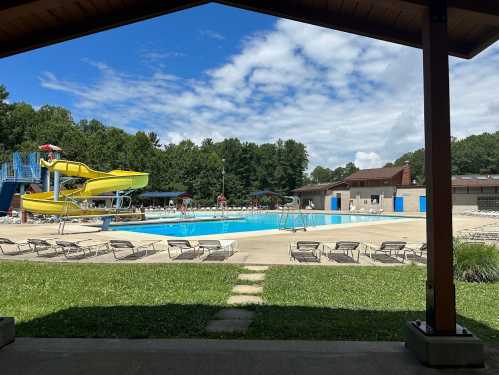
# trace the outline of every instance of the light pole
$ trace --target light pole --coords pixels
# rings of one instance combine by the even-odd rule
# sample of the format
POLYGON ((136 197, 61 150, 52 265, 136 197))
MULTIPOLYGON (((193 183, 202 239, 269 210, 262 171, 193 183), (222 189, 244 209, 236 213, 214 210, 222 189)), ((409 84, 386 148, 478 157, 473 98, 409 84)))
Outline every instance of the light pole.
POLYGON ((225 168, 225 158, 222 158, 222 164, 223 162, 222 167, 222 193, 223 197, 225 195, 224 192, 225 185, 224 184, 225 168))
POLYGON ((221 206, 222 212, 222 218, 224 215, 225 197, 224 191, 225 189, 224 179, 225 175, 225 158, 222 158, 222 194, 223 200, 221 201, 222 207, 221 206))

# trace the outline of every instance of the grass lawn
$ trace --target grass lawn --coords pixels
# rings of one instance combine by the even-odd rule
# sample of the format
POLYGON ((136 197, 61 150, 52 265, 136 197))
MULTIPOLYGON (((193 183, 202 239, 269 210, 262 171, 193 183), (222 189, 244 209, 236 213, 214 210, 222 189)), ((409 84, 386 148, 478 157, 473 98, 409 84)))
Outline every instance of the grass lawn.
MULTIPOLYGON (((264 338, 339 339, 362 340, 404 340, 403 324, 406 320, 425 319, 425 288, 426 270, 421 267, 297 267, 272 267, 267 273, 264 291, 265 306, 255 307, 258 313, 257 318, 250 328, 249 337, 264 338)), ((485 284, 456 282, 456 291, 458 322, 464 325, 486 341, 499 343, 499 283, 485 284)))
POLYGON ((206 324, 227 300, 240 270, 239 266, 215 265, 191 265, 187 264, 167 265, 123 264, 53 264, 29 262, 0 262, 0 283, 2 290, 0 301, 0 316, 14 316, 17 321, 16 332, 18 336, 65 337, 190 337, 203 335, 206 324))
MULTIPOLYGON (((232 265, 194 264, 153 265, 141 264, 57 264, 18 262, 0 262, 0 283, 2 290, 0 301, 0 316, 16 316, 18 336, 73 337, 207 337, 204 329, 207 323, 218 310, 224 307, 241 267, 232 265)), ((402 326, 406 320, 424 319, 425 297, 425 269, 421 267, 322 267, 276 266, 267 271, 264 287, 264 305, 249 307, 258 312, 245 338, 277 338, 376 340, 404 340, 402 326)), ((457 282, 456 287, 459 321, 487 342, 499 342, 499 284, 477 284, 457 282)))

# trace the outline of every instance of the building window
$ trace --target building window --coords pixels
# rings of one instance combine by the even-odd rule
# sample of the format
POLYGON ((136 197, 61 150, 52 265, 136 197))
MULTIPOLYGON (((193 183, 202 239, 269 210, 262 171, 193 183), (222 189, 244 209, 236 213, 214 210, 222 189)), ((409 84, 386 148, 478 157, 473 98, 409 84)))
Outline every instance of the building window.
POLYGON ((379 204, 380 200, 380 195, 371 195, 371 203, 374 204, 379 204))

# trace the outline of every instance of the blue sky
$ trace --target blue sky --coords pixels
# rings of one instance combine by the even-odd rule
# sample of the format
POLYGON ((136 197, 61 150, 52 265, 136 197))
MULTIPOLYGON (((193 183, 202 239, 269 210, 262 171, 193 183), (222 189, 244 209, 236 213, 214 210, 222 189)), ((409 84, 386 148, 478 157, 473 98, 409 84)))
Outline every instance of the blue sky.
MULTIPOLYGON (((149 130, 157 132, 165 143, 191 138, 198 143, 207 136, 219 140, 230 136, 260 143, 283 138, 294 138, 308 145, 312 167, 318 164, 334 167, 353 160, 361 167, 377 167, 423 144, 421 51, 414 49, 218 5, 206 5, 192 9, 0 60, 0 83, 6 85, 11 94, 10 101, 25 101, 37 106, 45 104, 61 105, 70 109, 76 119, 96 118, 108 125, 118 126, 130 132, 149 130)), ((497 44, 470 62, 451 58, 451 111, 453 135, 459 137, 499 129, 499 97, 491 94, 499 88, 499 48, 497 44)))

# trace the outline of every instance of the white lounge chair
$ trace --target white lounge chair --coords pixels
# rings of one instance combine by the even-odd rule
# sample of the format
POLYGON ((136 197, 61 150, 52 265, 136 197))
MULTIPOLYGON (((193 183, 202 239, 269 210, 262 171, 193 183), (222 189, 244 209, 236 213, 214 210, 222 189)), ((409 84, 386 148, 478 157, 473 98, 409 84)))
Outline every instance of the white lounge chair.
POLYGON ((119 260, 124 259, 130 257, 128 256, 136 257, 144 250, 146 257, 148 250, 155 250, 155 245, 162 240, 151 241, 146 243, 132 243, 131 241, 123 240, 110 240, 109 244, 113 252, 115 259, 119 260), (127 256, 121 257, 116 256, 118 251, 128 250, 132 252, 127 256))
POLYGON ((29 244, 27 241, 21 242, 15 242, 7 238, 0 238, 0 251, 5 255, 18 255, 25 251, 29 249, 31 249, 29 244), (17 251, 13 252, 9 251, 8 253, 5 248, 10 248, 15 246, 16 250, 17 251))
POLYGON ((325 254, 330 255, 334 253, 340 253, 350 257, 354 260, 354 251, 358 252, 357 253, 356 262, 359 263, 360 253, 360 248, 359 250, 360 243, 355 241, 336 241, 332 247, 331 244, 325 244, 323 248, 325 254))
POLYGON ((320 263, 321 253, 320 247, 321 243, 316 241, 298 241, 293 243, 293 242, 289 244, 289 250, 290 260, 308 259, 313 258, 320 263))
POLYGON ((106 242, 97 242, 82 244, 84 242, 91 241, 95 241, 92 239, 85 239, 87 240, 74 241, 56 240, 56 244, 59 249, 61 249, 65 257, 68 259, 75 258, 70 256, 70 254, 81 253, 84 257, 93 253, 96 257, 100 250, 109 250, 109 244, 106 242))
POLYGON ((194 254, 194 256, 197 256, 203 253, 200 251, 199 247, 196 246, 191 244, 190 241, 186 240, 167 240, 167 246, 169 258, 172 258, 171 251, 175 251, 180 253, 180 255, 184 254, 184 252, 190 252, 194 254))
POLYGON ((369 244, 365 244, 365 255, 369 250, 369 257, 375 261, 377 253, 382 253, 392 258, 392 253, 395 257, 399 256, 400 252, 405 249, 407 243, 403 241, 385 241, 379 246, 374 246, 369 244), (373 251, 374 253, 374 259, 373 256, 373 251))
POLYGON ((199 240, 198 245, 199 251, 206 252, 208 253, 208 256, 214 253, 228 253, 229 257, 233 255, 237 248, 237 241, 233 240, 199 240))
POLYGON ((32 250, 36 252, 38 257, 39 256, 43 256, 42 252, 52 250, 50 251, 54 251, 54 255, 58 255, 58 248, 56 245, 49 242, 45 239, 28 239, 27 242, 32 250))
POLYGON ((413 253, 415 257, 423 258, 423 254, 427 256, 427 243, 422 243, 420 246, 416 247, 404 247, 403 252, 404 261, 405 260, 407 260, 407 253, 409 252, 413 253))

